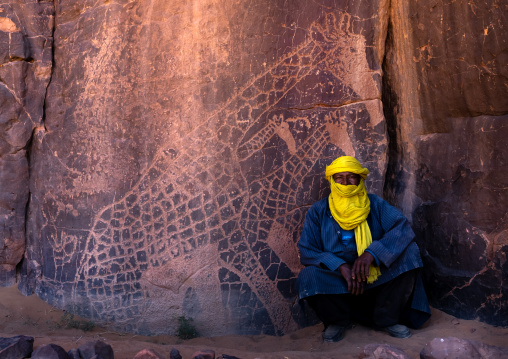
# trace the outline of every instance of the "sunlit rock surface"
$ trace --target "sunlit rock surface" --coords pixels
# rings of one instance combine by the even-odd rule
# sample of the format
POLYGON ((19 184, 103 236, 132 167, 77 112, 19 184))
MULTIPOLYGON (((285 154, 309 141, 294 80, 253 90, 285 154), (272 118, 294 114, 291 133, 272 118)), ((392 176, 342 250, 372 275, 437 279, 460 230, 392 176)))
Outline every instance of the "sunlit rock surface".
POLYGON ((295 243, 308 206, 326 194, 324 167, 339 155, 355 155, 371 169, 370 189, 381 195, 386 164, 387 136, 381 101, 381 61, 384 43, 383 9, 364 4, 348 7, 331 2, 321 5, 304 1, 288 4, 265 1, 238 5, 208 1, 182 3, 166 2, 112 2, 105 4, 60 2, 56 7, 54 68, 47 98, 45 128, 34 135, 31 160, 32 198, 28 220, 28 236, 29 250, 25 287, 57 307, 66 308, 119 329, 145 333, 161 333, 176 328, 178 316, 190 317, 202 335, 239 334, 281 334, 299 326, 293 316, 295 300, 294 280, 300 268, 295 243))

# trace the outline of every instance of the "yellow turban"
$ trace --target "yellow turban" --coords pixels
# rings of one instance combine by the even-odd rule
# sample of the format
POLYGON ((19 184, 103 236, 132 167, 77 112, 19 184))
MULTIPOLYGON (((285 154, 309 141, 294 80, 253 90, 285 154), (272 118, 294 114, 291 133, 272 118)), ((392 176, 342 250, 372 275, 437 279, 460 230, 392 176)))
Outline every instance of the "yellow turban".
MULTIPOLYGON (((365 249, 372 243, 372 238, 369 226, 366 220, 370 212, 370 202, 365 187, 364 181, 369 173, 368 169, 363 167, 358 160, 350 156, 342 156, 333 161, 326 169, 325 175, 330 183, 331 191, 329 198, 329 205, 332 215, 342 228, 346 230, 354 230, 358 256, 364 253, 365 249), (361 179, 359 185, 343 185, 335 183, 332 175, 342 172, 350 172, 360 175, 361 179)), ((381 273, 378 267, 371 265, 369 271, 368 284, 373 283, 381 273)))
POLYGON ((349 156, 342 156, 333 161, 330 165, 326 167, 325 177, 330 181, 330 177, 337 173, 346 172, 356 173, 361 176, 364 181, 369 173, 369 170, 361 166, 360 162, 353 157, 349 156))

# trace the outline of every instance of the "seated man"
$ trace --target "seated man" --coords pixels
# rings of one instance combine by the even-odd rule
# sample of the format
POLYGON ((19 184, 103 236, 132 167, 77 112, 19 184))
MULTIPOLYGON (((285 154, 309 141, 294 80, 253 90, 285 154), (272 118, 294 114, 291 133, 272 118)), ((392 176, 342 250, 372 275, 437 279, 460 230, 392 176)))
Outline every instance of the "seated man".
POLYGON ((343 155, 326 168, 326 176, 331 186, 330 196, 315 203, 308 211, 299 243, 300 259, 305 268, 299 274, 297 283, 300 300, 305 298, 324 325, 323 340, 329 342, 335 342, 342 339, 352 320, 368 325, 399 338, 406 338, 412 335, 406 325, 417 329, 430 317, 430 309, 418 269, 422 264, 418 247, 414 241, 414 234, 407 220, 401 212, 376 195, 366 193, 364 182, 369 172, 353 157, 343 155))

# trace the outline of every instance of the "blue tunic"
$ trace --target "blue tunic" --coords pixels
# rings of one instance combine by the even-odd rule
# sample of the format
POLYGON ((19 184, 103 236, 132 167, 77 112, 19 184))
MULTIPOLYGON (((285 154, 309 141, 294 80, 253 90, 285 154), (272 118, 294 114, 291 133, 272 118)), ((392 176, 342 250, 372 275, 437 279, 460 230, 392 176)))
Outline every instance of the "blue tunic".
MULTIPOLYGON (((353 263, 358 257, 355 240, 351 240, 346 246, 342 240, 340 227, 331 214, 328 203, 328 198, 324 198, 313 205, 307 213, 302 233, 298 243, 301 263, 306 267, 299 273, 297 284, 300 299, 318 294, 339 294, 348 293, 347 283, 340 273, 339 266, 345 263, 353 263)), ((379 263, 381 274, 375 282, 364 286, 366 290, 387 282, 405 272, 423 266, 418 246, 414 241, 414 234, 405 216, 397 209, 379 197, 373 194, 369 194, 371 209, 367 221, 371 231, 373 241, 367 250, 373 254, 379 263)), ((430 317, 430 309, 421 278, 418 276, 413 295, 411 308, 417 312, 411 314, 414 327, 418 327, 430 317)))

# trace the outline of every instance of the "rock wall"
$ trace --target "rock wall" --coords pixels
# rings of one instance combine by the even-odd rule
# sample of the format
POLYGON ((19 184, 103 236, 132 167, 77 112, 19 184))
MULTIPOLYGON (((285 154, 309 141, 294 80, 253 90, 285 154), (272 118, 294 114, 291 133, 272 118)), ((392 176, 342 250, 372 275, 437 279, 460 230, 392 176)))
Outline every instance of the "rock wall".
POLYGON ((387 9, 359 4, 347 7, 331 0, 322 3, 257 1, 231 2, 214 1, 170 2, 163 0, 146 3, 117 1, 94 3, 62 1, 55 5, 54 66, 45 109, 45 128, 34 133, 31 157, 31 203, 28 218, 28 249, 22 285, 27 293, 33 291, 50 303, 122 330, 144 333, 161 333, 176 329, 178 316, 191 317, 202 335, 284 333, 298 326, 292 314, 295 301, 294 280, 300 268, 295 244, 307 207, 327 193, 323 167, 339 155, 352 154, 364 161, 371 171, 370 189, 381 194, 386 162, 387 136, 381 101, 381 65, 387 9))
POLYGON ((508 165, 508 148, 505 143, 508 136, 508 50, 507 5, 500 1, 412 2, 392 1, 390 33, 384 65, 385 79, 383 93, 391 142, 389 153, 390 162, 386 182, 386 196, 399 205, 413 221, 426 267, 426 276, 432 305, 458 317, 470 319, 477 318, 492 324, 508 326, 508 265, 507 261, 508 241, 508 181, 505 175, 508 165))
POLYGON ((29 148, 33 130, 42 126, 46 93, 46 88, 50 80, 52 63, 52 28, 54 8, 52 2, 20 1, 7 1, 0 4, 0 207, 0 282, 4 285, 13 285, 16 281, 16 267, 23 257, 25 250, 25 241, 26 209, 29 198, 29 168, 27 152, 29 148))
POLYGON ((147 334, 174 333, 179 315, 191 318, 202 335, 286 333, 307 322, 296 300, 293 284, 300 267, 296 245, 305 214, 310 204, 328 194, 323 168, 339 155, 354 155, 371 170, 367 188, 399 206, 412 221, 427 265, 425 274, 433 304, 456 315, 506 325, 507 232, 506 183, 501 170, 506 167, 507 151, 501 143, 506 136, 507 99, 505 6, 498 1, 438 3, 403 2, 398 0, 367 3, 351 0, 244 1, 68 1, 42 2, 18 0, 0 7, 0 48, 5 54, 0 75, 7 93, 1 97, 21 114, 30 113, 31 121, 1 109, 2 137, 10 147, 0 147, 1 178, 10 178, 0 190, 4 247, 0 249, 1 285, 10 285, 17 280, 24 294, 35 293, 53 305, 74 312, 115 329, 147 334), (4 78, 14 78, 18 70, 25 90, 18 93, 4 78), (25 44, 23 56, 16 54, 13 44, 25 44), (23 131, 10 129, 23 122, 23 131))

